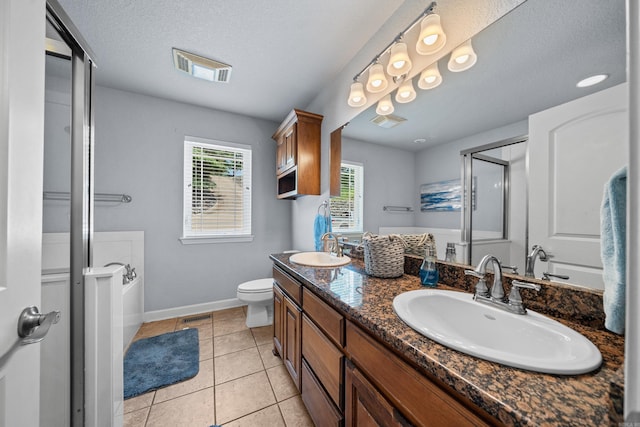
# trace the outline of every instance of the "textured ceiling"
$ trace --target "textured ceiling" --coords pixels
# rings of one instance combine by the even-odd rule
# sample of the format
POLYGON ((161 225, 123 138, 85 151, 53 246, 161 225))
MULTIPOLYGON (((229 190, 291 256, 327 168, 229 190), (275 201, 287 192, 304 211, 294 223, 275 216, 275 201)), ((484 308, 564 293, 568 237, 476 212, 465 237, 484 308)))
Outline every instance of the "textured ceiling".
POLYGON ((318 92, 334 78, 396 9, 402 4, 404 0, 331 0, 313 1, 291 0, 271 0, 263 2, 252 0, 192 0, 186 1, 164 0, 59 0, 62 6, 95 52, 98 67, 96 81, 100 85, 272 120, 279 121, 294 107, 306 106, 317 96, 318 92), (224 84, 195 79, 173 68, 172 50, 174 46, 233 66, 230 83, 224 84))
MULTIPOLYGON (((335 80, 354 58, 362 68, 377 52, 370 54, 373 47, 387 44, 402 28, 389 28, 388 18, 393 15, 408 22, 430 2, 417 0, 273 0, 268 2, 246 1, 191 0, 187 2, 170 0, 58 0, 97 55, 97 84, 105 86, 280 122, 292 108, 304 108, 335 80), (233 65, 230 83, 212 83, 190 77, 172 68, 172 46, 233 65)), ((396 114, 409 119, 394 129, 382 129, 368 122, 375 114, 375 106, 362 112, 343 131, 343 136, 414 151, 526 119, 530 114, 625 81, 625 0, 528 0, 472 39, 478 58, 477 64, 466 72, 452 73, 446 69, 445 58, 439 62, 444 83, 432 91, 417 90, 418 98, 410 104, 396 104, 396 114), (574 87, 579 79, 597 73, 608 73, 611 77, 600 85, 585 89, 574 87), (426 144, 413 143, 418 138, 426 139, 426 144)), ((462 0, 439 0, 438 12, 443 14, 443 25, 453 36, 480 16, 462 0)), ((506 0, 493 0, 480 7, 491 8, 506 4, 506 0)))
POLYGON ((438 64, 444 83, 429 92, 417 89, 417 99, 409 104, 396 104, 394 114, 409 119, 393 129, 383 129, 368 121, 376 115, 374 106, 361 113, 343 131, 343 136, 414 151, 523 120, 531 114, 625 81, 625 0, 528 0, 472 39, 478 58, 477 64, 469 70, 461 73, 448 72, 444 59, 438 64), (581 89, 575 86, 581 78, 600 73, 610 74, 603 84, 581 89), (417 144, 412 141, 421 138, 426 139, 426 143, 417 144))

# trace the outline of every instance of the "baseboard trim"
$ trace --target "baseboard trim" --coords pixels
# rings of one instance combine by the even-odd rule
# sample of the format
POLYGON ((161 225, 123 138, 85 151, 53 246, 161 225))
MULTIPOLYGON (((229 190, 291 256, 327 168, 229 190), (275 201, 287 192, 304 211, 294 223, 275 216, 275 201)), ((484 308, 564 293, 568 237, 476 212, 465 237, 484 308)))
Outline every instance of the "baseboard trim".
POLYGON ((145 312, 143 318, 144 322, 148 322, 192 315, 242 306, 247 305, 236 298, 212 302, 193 305, 172 308, 168 309, 145 312))

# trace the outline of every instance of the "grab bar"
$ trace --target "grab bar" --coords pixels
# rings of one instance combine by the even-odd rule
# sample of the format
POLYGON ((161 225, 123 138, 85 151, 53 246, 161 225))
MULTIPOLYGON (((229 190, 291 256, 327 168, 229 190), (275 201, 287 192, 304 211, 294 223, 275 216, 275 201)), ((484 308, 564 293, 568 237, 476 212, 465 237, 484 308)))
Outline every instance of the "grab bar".
MULTIPOLYGON (((107 202, 130 203, 132 200, 132 196, 125 194, 96 193, 94 195, 94 201, 101 202, 107 202)), ((70 200, 70 193, 66 192, 46 191, 43 194, 43 200, 70 200)))

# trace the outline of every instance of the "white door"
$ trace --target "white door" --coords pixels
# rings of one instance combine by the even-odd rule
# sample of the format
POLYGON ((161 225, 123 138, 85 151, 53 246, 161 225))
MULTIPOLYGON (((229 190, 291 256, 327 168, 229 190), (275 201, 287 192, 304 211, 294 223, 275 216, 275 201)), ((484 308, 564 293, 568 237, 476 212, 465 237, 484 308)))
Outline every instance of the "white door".
POLYGON ((530 116, 529 121, 529 245, 540 245, 553 256, 548 263, 536 261, 536 277, 540 278, 543 272, 547 272, 570 276, 569 282, 603 290, 602 267, 600 252, 600 209, 605 184, 612 174, 628 163, 628 84, 622 84, 530 116))
POLYGON ((39 344, 20 346, 17 334, 17 318, 26 306, 40 306, 42 195, 42 167, 44 111, 44 68, 45 0, 1 0, 0 5, 0 380, 0 427, 25 426, 37 426, 39 422, 39 381, 40 363, 39 344))

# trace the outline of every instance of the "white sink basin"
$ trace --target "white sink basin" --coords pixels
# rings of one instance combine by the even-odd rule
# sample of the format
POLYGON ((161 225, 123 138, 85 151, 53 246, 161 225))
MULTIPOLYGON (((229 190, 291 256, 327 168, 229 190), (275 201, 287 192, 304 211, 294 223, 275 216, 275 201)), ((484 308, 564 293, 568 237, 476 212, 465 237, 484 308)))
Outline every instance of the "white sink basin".
POLYGON ((401 319, 419 333, 443 345, 473 356, 515 367, 538 372, 566 375, 574 375, 589 372, 599 367, 602 361, 601 354, 595 345, 581 334, 558 322, 528 309, 527 315, 517 315, 474 301, 472 295, 459 292, 430 289, 411 291, 398 295, 393 302, 394 310, 401 319))
POLYGON ((299 252, 301 253, 296 253, 290 256, 289 260, 294 263, 307 266, 320 267, 336 267, 345 265, 350 263, 351 259, 347 256, 338 257, 326 252, 299 252))

